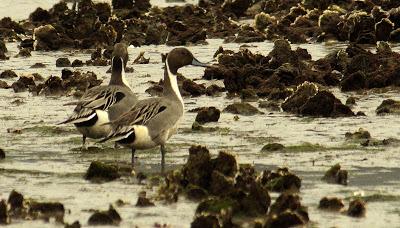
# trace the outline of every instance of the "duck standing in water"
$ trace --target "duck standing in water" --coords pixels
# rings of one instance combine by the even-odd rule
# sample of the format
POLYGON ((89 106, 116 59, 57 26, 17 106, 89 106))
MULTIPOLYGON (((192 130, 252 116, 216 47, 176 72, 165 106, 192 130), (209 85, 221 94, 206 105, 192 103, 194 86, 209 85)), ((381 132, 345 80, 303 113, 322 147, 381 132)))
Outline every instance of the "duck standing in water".
POLYGON ((132 168, 134 165, 135 153, 136 149, 147 149, 160 146, 161 156, 161 171, 163 174, 165 167, 165 156, 166 150, 165 145, 167 141, 176 131, 180 120, 184 113, 184 103, 178 87, 177 78, 177 72, 179 68, 189 65, 206 67, 208 65, 198 61, 188 49, 184 48, 176 48, 169 52, 165 61, 164 75, 163 96, 156 98, 152 98, 141 100, 128 112, 124 114, 116 120, 109 122, 114 130, 105 138, 99 142, 111 140, 125 147, 131 148, 132 152, 132 168))
POLYGON ((114 46, 114 49, 112 55, 111 77, 109 85, 93 87, 86 92, 78 102, 68 103, 71 104, 76 104, 73 114, 66 120, 59 124, 73 123, 78 130, 83 135, 82 142, 82 148, 86 149, 85 142, 87 137, 95 139, 103 138, 109 135, 112 130, 112 126, 104 124, 116 119, 137 103, 137 98, 128 84, 125 77, 125 70, 128 59, 127 45, 119 43, 114 46))

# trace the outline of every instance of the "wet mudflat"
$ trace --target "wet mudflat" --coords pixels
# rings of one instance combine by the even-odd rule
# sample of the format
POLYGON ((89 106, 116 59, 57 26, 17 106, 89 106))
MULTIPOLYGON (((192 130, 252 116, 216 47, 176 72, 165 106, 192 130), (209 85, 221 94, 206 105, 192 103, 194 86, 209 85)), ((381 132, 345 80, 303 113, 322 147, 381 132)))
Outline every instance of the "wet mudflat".
MULTIPOLYGON (((234 121, 234 114, 222 113, 218 123, 210 123, 205 126, 220 127, 216 132, 191 132, 191 127, 195 117, 195 113, 186 112, 178 134, 173 137, 168 145, 166 160, 169 168, 177 167, 185 163, 190 144, 206 145, 215 156, 219 150, 228 150, 237 155, 238 162, 253 164, 259 169, 287 166, 303 179, 301 194, 303 204, 308 207, 311 221, 316 226, 379 226, 382 222, 395 225, 399 222, 399 199, 398 161, 400 157, 397 146, 377 146, 363 147, 359 143, 346 141, 344 133, 356 131, 360 128, 366 128, 376 139, 399 138, 397 127, 400 123, 396 115, 376 116, 375 109, 383 100, 390 98, 399 99, 399 89, 388 89, 384 91, 356 93, 342 93, 333 87, 332 91, 344 102, 347 97, 353 96, 358 99, 353 111, 363 111, 368 116, 347 118, 319 118, 299 117, 281 112, 259 109, 266 113, 253 116, 239 116, 239 120, 234 121), (351 218, 344 215, 322 212, 317 209, 319 201, 323 196, 335 196, 348 199, 354 195, 375 196, 367 205, 367 217, 358 219, 351 218), (320 180, 326 170, 336 162, 349 171, 349 186, 334 185, 325 183, 320 180), (283 151, 269 152, 260 152, 264 145, 272 142, 281 143, 287 148, 283 151)), ((82 179, 91 161, 97 160, 110 162, 129 163, 130 153, 125 149, 113 149, 113 145, 90 142, 93 147, 87 151, 80 151, 80 136, 72 126, 55 125, 70 113, 70 109, 61 104, 74 100, 72 97, 54 97, 34 96, 27 92, 16 94, 10 90, 0 90, 1 98, 1 134, 0 143, 6 152, 7 158, 1 161, 1 198, 6 198, 11 190, 15 189, 28 197, 62 202, 68 211, 64 220, 71 222, 78 220, 85 225, 91 213, 89 209, 107 209, 109 204, 121 199, 129 204, 117 208, 122 218, 121 226, 137 225, 142 226, 151 226, 157 223, 165 223, 177 227, 188 227, 192 219, 197 204, 181 197, 177 203, 169 205, 157 202, 155 207, 142 209, 134 206, 140 191, 144 189, 151 195, 156 193, 156 188, 148 190, 146 186, 138 185, 134 177, 125 176, 118 180, 103 184, 94 184, 82 179), (11 130, 21 130, 16 133, 7 133, 7 129, 11 130)), ((13 58, 1 65, 0 71, 13 68, 17 74, 27 74, 35 72, 47 76, 60 74, 60 68, 55 68, 55 60, 61 56, 85 60, 89 59, 91 55, 78 52, 34 52, 32 57, 25 59, 13 58), (47 68, 39 69, 29 69, 36 62, 43 62, 47 68)), ((149 85, 148 80, 158 81, 163 72, 160 54, 172 49, 165 46, 148 46, 141 48, 129 48, 130 55, 135 56, 141 51, 145 51, 150 60, 150 64, 138 65, 128 64, 136 70, 127 74, 128 80, 140 97, 150 96, 144 92, 149 85)), ((204 106, 214 106, 221 109, 240 99, 229 99, 223 94, 217 97, 208 97, 184 98, 186 110, 204 106)), ((139 152, 139 170, 149 174, 159 171, 159 155, 158 148, 139 152)), ((213 51, 222 43, 218 40, 210 40, 210 45, 189 47, 200 60, 207 61, 212 60, 213 51)), ((327 45, 315 45, 308 49, 314 57, 322 56, 335 47, 327 45)), ((202 74, 202 69, 188 67, 180 71, 188 78, 199 78, 202 74)), ((81 67, 81 71, 93 71, 107 81, 106 67, 81 67)), ((40 227, 54 225, 54 223, 44 224, 39 221, 18 221, 10 227, 25 225, 40 227)), ((252 49, 267 53, 272 49, 272 43, 254 43, 252 49)), ((239 49, 239 44, 222 44, 225 48, 235 50, 239 49)), ((17 52, 16 44, 10 43, 6 46, 11 53, 17 52)))
MULTIPOLYGON (((351 107, 353 112, 363 111, 367 116, 332 118, 301 117, 272 109, 258 108, 264 113, 250 116, 238 115, 222 112, 218 122, 208 123, 203 127, 215 129, 195 131, 191 128, 197 114, 188 110, 205 106, 214 106, 222 111, 227 105, 240 101, 240 97, 228 98, 226 92, 216 96, 184 97, 185 113, 178 134, 172 137, 167 146, 168 152, 166 156, 167 170, 180 168, 188 160, 189 148, 192 144, 205 145, 215 157, 220 150, 232 151, 240 164, 253 164, 258 171, 280 167, 287 167, 302 179, 300 194, 302 205, 307 206, 311 227, 380 227, 384 224, 389 227, 396 226, 400 223, 399 161, 400 157, 398 146, 400 120, 397 115, 376 115, 376 108, 386 99, 400 100, 399 88, 376 89, 365 91, 343 93, 336 87, 326 87, 344 103, 350 97, 355 97, 356 105, 351 107), (346 207, 354 196, 364 198, 367 203, 366 217, 353 218, 341 213, 324 212, 318 209, 319 202, 325 195, 344 199, 346 207), (321 179, 325 172, 337 162, 349 173, 347 186, 324 183, 321 179), (358 131, 361 127, 368 131, 375 140, 391 139, 394 143, 372 143, 346 138, 346 133, 358 131), (262 150, 265 144, 278 143, 285 147, 275 150, 262 150)), ((189 227, 193 220, 198 203, 180 196, 177 203, 168 204, 162 201, 155 201, 155 207, 135 207, 140 191, 145 190, 150 198, 157 195, 157 187, 139 184, 136 177, 126 174, 114 181, 101 184, 91 183, 83 178, 92 160, 128 166, 130 159, 129 149, 114 149, 112 144, 97 144, 89 139, 89 150, 81 151, 81 135, 71 125, 55 125, 70 115, 72 107, 61 105, 76 99, 71 96, 35 96, 28 92, 15 93, 10 89, 0 89, 0 147, 6 152, 6 158, 0 161, 0 199, 7 199, 10 192, 14 189, 26 197, 37 200, 62 202, 66 210, 65 222, 71 223, 77 220, 84 226, 88 226, 88 219, 94 210, 107 210, 112 203, 121 216, 120 227, 150 227, 156 224, 165 224, 175 227, 189 227), (121 199, 124 203, 117 203, 121 199)), ((93 50, 54 51, 50 52, 33 51, 30 58, 12 57, 18 54, 18 43, 7 43, 9 60, 1 62, 0 73, 11 68, 18 76, 38 73, 44 77, 60 76, 63 67, 56 67, 56 59, 67 56, 71 61, 78 59, 84 62, 89 59, 93 50), (46 68, 30 68, 37 63, 43 63, 46 68)), ((163 45, 147 45, 139 48, 129 47, 130 60, 127 66, 135 68, 133 73, 127 73, 128 81, 140 98, 150 97, 145 91, 151 85, 149 81, 158 82, 163 74, 160 54, 165 53, 174 48, 163 45), (150 60, 150 64, 133 64, 133 60, 142 50, 150 60)), ((207 45, 188 46, 199 60, 216 62, 212 57, 220 45, 226 50, 238 51, 242 43, 223 43, 223 39, 211 39, 207 45)), ((149 176, 158 175, 160 158, 158 149, 137 152, 139 160, 138 170, 149 176)), ((292 45, 292 49, 299 47, 306 48, 314 60, 322 58, 333 51, 347 47, 347 43, 331 43, 292 45)), ((223 85, 222 81, 201 79, 204 69, 191 67, 186 67, 179 72, 198 83, 223 85)), ((41 220, 13 220, 9 227, 45 227, 62 226, 52 220, 48 223, 41 220)), ((110 74, 106 73, 110 66, 85 66, 77 68, 67 67, 67 69, 93 72, 107 84, 110 74)), ((273 49, 273 42, 266 41, 261 43, 246 43, 248 50, 266 55, 273 49)), ((249 103, 257 107, 264 98, 249 103)), ((21 11, 15 20, 27 18, 21 11)), ((42 7, 49 8, 55 3, 49 1, 42 7)), ((394 43, 392 49, 398 53, 399 47, 394 43)), ((11 85, 16 79, 3 79, 11 85)), ((270 193, 274 201, 279 193, 270 193)))

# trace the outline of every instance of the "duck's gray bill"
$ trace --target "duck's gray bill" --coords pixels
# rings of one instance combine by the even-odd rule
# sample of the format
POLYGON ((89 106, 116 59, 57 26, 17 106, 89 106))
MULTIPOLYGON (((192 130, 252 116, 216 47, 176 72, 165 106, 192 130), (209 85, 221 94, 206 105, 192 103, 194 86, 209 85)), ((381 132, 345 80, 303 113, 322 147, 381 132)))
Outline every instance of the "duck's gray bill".
POLYGON ((205 67, 209 67, 210 65, 206 63, 203 63, 199 61, 195 58, 193 58, 191 65, 205 67))

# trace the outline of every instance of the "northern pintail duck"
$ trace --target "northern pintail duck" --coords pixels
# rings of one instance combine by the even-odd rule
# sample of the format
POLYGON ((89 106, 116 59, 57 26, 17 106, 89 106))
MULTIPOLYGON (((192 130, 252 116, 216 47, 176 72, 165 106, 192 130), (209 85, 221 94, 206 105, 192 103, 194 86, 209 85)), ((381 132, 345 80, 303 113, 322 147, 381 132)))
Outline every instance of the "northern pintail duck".
POLYGON ((114 46, 114 49, 112 55, 112 72, 110 81, 108 85, 94 87, 88 90, 87 91, 78 102, 72 103, 77 105, 74 110, 73 114, 66 120, 60 124, 73 123, 83 136, 82 141, 82 147, 85 148, 86 137, 97 139, 107 137, 113 128, 109 125, 105 124, 116 119, 131 108, 137 101, 137 97, 133 92, 126 80, 125 75, 125 70, 128 59, 127 45, 119 43, 114 46))
POLYGON ((152 98, 141 100, 128 112, 124 114, 116 120, 110 123, 114 129, 107 137, 100 141, 101 142, 112 140, 125 147, 131 148, 132 152, 132 167, 134 167, 135 153, 136 149, 147 149, 160 146, 161 158, 161 172, 164 173, 165 161, 165 156, 166 150, 165 145, 167 141, 176 131, 180 120, 184 113, 184 103, 179 90, 177 80, 177 73, 178 69, 187 65, 201 66, 206 67, 207 65, 198 61, 188 49, 184 48, 176 48, 169 52, 165 61, 164 75, 163 96, 156 98, 152 98))

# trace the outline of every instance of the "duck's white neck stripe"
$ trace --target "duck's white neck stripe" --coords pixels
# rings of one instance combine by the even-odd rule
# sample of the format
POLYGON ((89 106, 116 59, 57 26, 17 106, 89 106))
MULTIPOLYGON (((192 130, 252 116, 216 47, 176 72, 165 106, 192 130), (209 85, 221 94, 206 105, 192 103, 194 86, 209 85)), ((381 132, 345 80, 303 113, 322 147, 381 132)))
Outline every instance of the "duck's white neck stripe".
POLYGON ((170 85, 175 94, 181 102, 182 106, 184 106, 184 103, 181 95, 179 89, 177 79, 177 75, 173 74, 170 70, 169 67, 168 60, 166 60, 166 64, 167 72, 170 83, 170 85))
POLYGON ((122 80, 123 84, 129 88, 131 91, 132 89, 129 84, 127 80, 125 75, 125 71, 124 66, 122 66, 121 75, 122 80))

